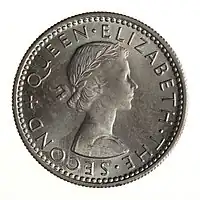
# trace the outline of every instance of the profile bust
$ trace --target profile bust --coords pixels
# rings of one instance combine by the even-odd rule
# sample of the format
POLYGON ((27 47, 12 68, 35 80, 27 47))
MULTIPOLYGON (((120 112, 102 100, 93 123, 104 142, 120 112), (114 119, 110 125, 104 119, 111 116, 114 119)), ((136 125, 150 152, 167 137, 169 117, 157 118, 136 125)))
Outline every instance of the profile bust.
POLYGON ((85 117, 76 134, 72 145, 71 150, 76 153, 84 156, 93 157, 98 157, 102 158, 119 156, 129 151, 128 147, 117 137, 113 135, 113 126, 116 118, 117 110, 131 110, 131 101, 133 98, 135 89, 137 89, 137 85, 130 76, 130 70, 127 58, 129 54, 128 50, 118 44, 114 44, 109 42, 92 42, 83 45, 76 49, 67 68, 67 74, 71 89, 71 96, 68 100, 68 106, 77 110, 77 112, 85 112, 85 117))

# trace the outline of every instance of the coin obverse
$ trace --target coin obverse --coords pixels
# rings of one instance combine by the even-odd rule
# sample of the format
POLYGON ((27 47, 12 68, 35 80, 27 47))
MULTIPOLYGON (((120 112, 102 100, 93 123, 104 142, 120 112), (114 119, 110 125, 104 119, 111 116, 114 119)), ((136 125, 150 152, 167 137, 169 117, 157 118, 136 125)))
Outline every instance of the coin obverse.
POLYGON ((24 56, 18 69, 14 83, 13 94, 13 107, 14 117, 18 131, 25 145, 34 158, 44 167, 55 175, 70 182, 81 185, 95 187, 107 187, 121 185, 137 179, 151 171, 159 164, 174 145, 180 135, 184 121, 186 106, 186 89, 180 64, 174 52, 161 36, 145 24, 129 17, 113 13, 93 12, 95 13, 87 13, 68 18, 58 23, 47 30, 33 43, 24 56))

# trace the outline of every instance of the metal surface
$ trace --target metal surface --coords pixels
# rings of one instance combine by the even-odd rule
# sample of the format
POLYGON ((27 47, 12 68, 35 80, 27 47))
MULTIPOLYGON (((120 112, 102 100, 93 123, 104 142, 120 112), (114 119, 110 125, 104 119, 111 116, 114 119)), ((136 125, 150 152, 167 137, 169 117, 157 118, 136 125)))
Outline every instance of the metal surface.
POLYGON ((180 65, 174 53, 166 42, 155 32, 151 28, 136 20, 129 17, 117 14, 95 12, 97 13, 87 13, 69 18, 53 26, 44 33, 34 42, 25 55, 19 67, 15 80, 13 94, 13 106, 14 116, 19 133, 25 145, 37 161, 54 174, 65 180, 85 186, 100 187, 117 186, 137 179, 153 169, 163 158, 174 144, 180 134, 184 119, 186 104, 186 94, 184 81, 180 65))

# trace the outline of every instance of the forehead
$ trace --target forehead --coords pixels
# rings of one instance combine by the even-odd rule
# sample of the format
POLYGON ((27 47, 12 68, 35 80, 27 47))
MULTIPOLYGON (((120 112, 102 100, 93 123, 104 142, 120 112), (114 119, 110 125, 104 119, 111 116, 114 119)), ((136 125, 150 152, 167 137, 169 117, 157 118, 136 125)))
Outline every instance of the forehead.
POLYGON ((110 75, 115 77, 118 76, 123 75, 129 73, 130 73, 129 63, 127 59, 122 57, 117 58, 119 59, 108 61, 106 61, 103 66, 95 70, 96 73, 104 73, 104 74, 106 77, 110 75))
POLYGON ((121 59, 120 64, 120 71, 126 73, 126 72, 130 72, 129 63, 127 59, 125 58, 123 59, 121 59))

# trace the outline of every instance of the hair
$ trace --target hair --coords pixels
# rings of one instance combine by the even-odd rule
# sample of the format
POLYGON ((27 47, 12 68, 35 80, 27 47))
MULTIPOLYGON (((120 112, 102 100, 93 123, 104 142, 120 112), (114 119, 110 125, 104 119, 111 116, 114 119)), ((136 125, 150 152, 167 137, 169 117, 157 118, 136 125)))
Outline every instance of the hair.
POLYGON ((87 44, 80 46, 75 52, 67 68, 67 75, 72 89, 72 93, 67 103, 69 107, 74 108, 80 112, 87 111, 92 103, 103 91, 103 86, 107 83, 103 79, 98 76, 94 76, 93 80, 87 85, 88 79, 93 75, 91 74, 106 62, 111 62, 121 56, 122 51, 127 58, 129 53, 129 52, 118 44, 114 44, 110 42, 92 42, 87 44))

